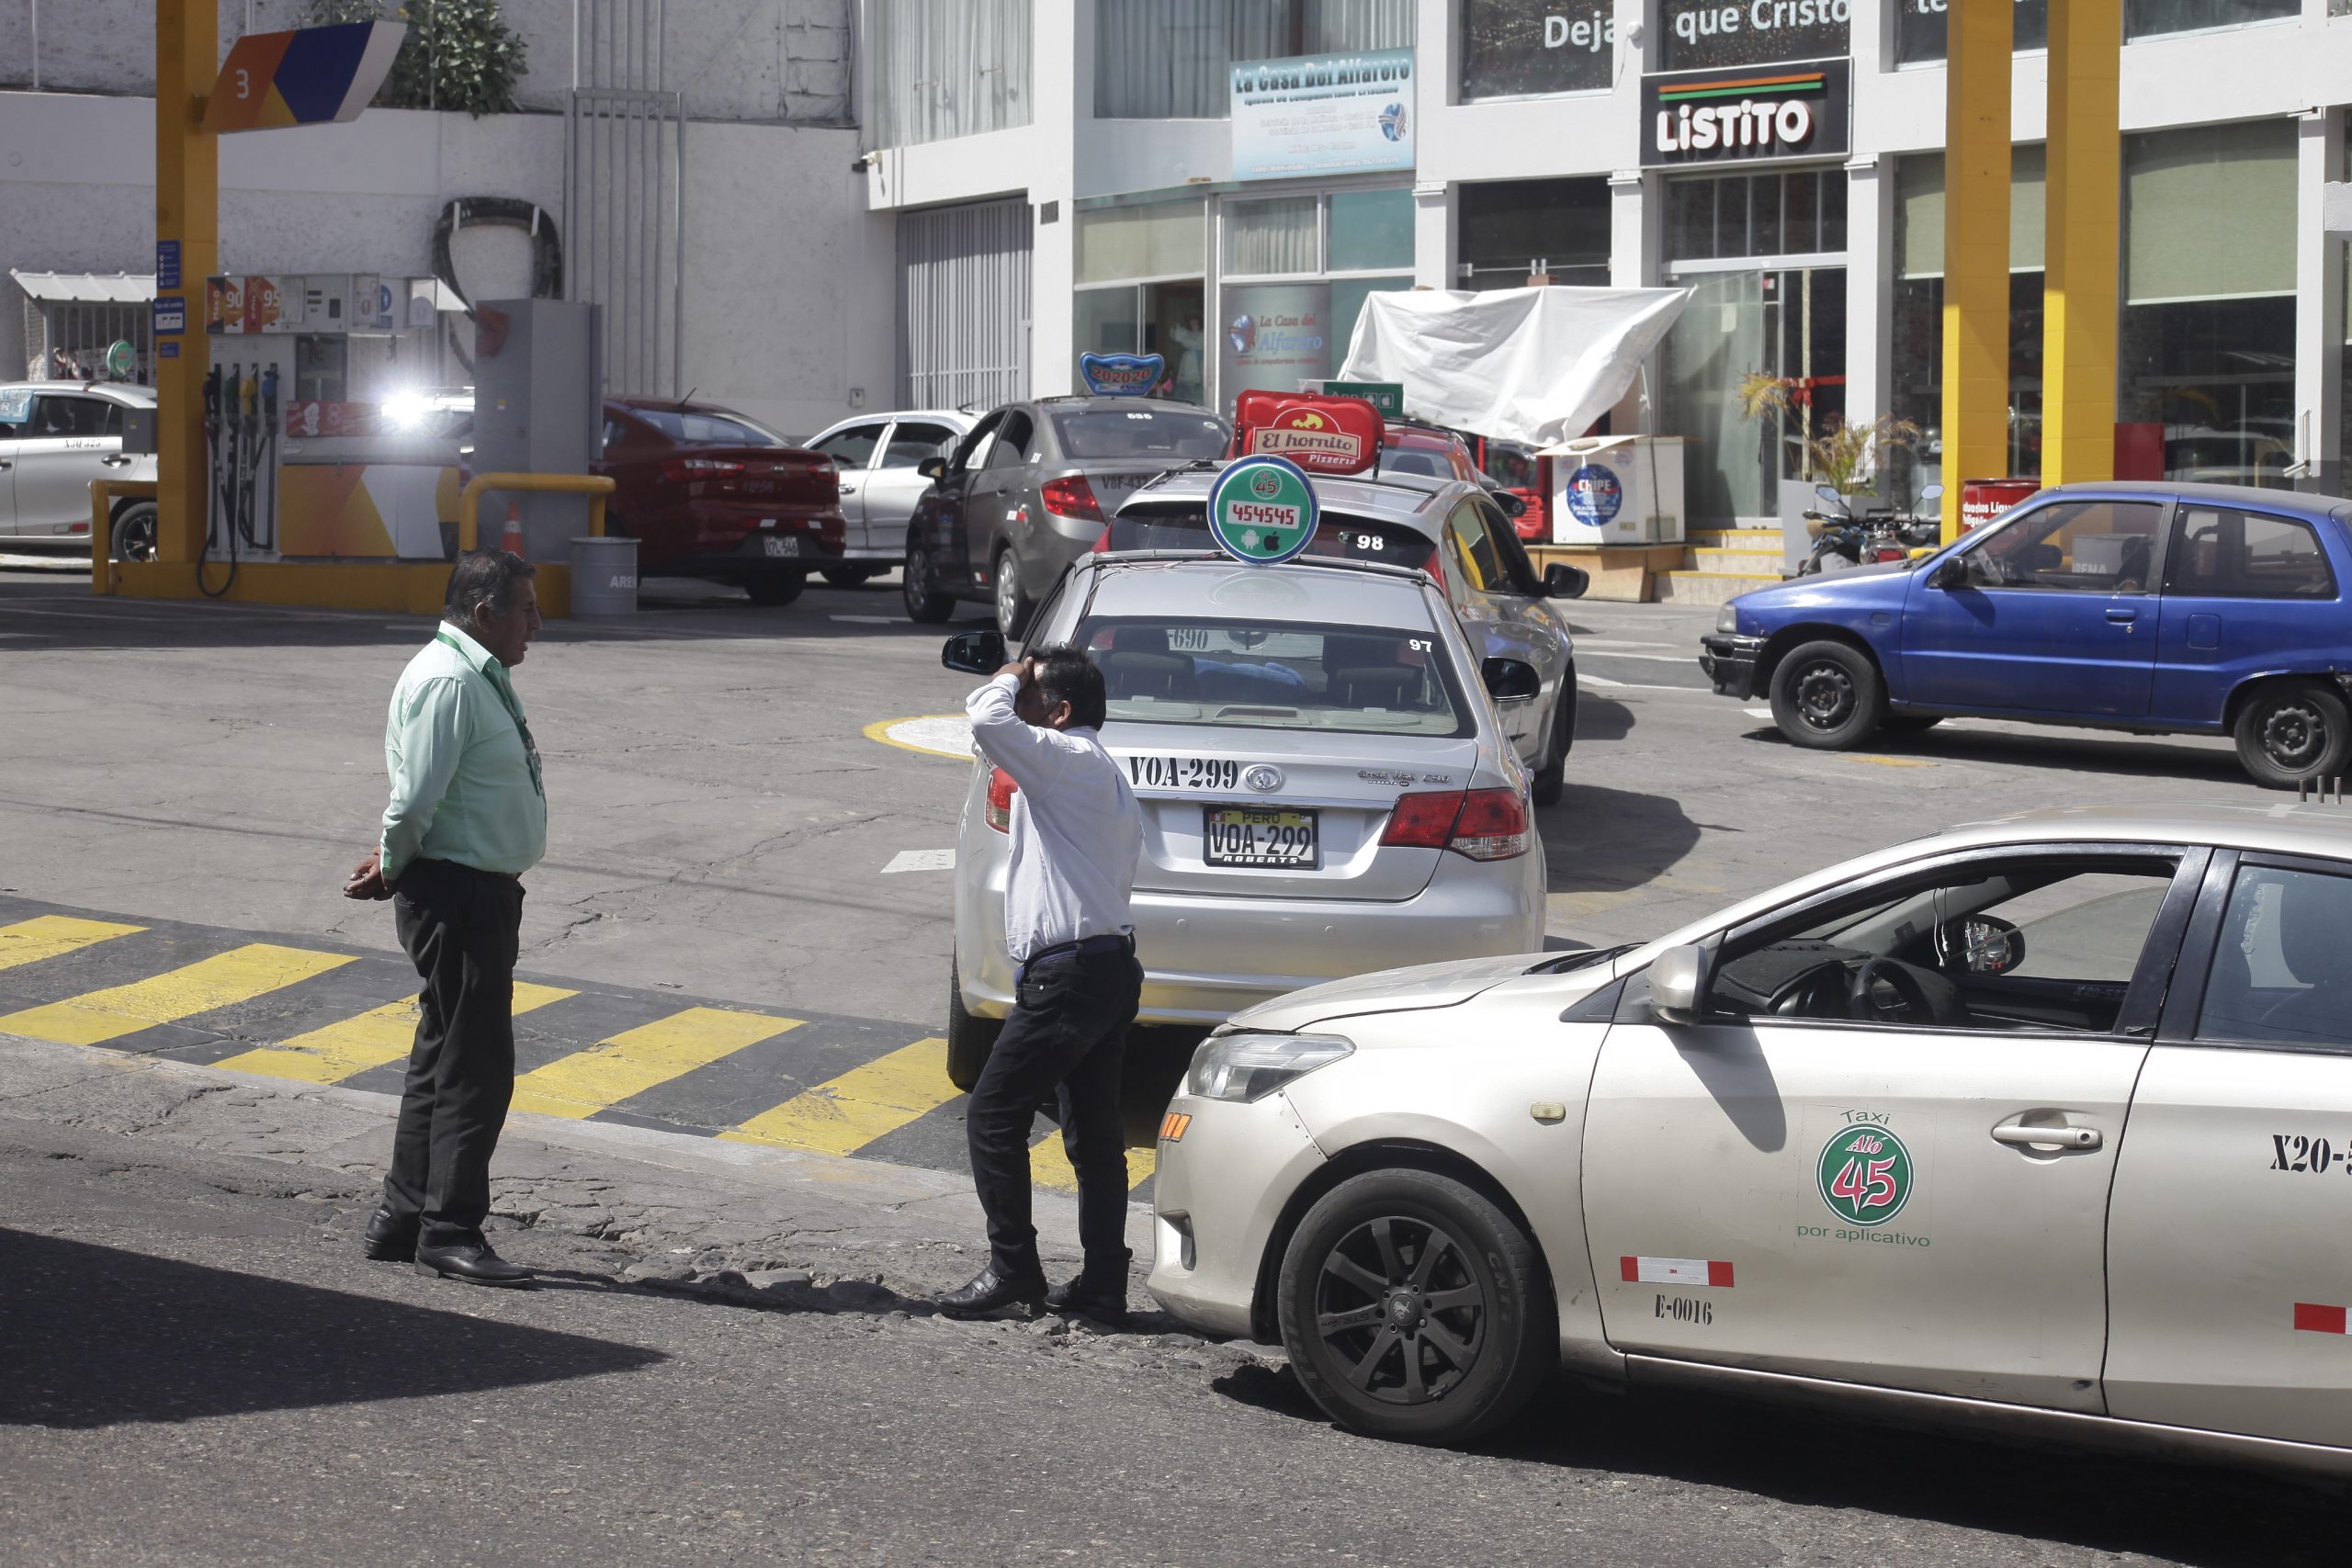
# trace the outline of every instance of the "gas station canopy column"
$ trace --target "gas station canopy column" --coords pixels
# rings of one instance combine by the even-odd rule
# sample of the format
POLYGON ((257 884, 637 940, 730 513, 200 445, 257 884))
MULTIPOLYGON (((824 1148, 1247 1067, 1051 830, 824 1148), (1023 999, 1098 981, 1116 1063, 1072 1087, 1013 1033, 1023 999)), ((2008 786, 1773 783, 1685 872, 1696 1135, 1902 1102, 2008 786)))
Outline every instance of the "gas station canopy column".
POLYGON ((2113 479, 2117 409, 2120 193, 2120 72, 2122 0, 2052 0, 2049 20, 2048 152, 2042 479, 2050 484, 2113 479))
MULTIPOLYGON (((1948 27, 1941 419, 1944 471, 1955 479, 2005 474, 2007 449, 2013 5, 1967 0, 1951 7, 1948 27)), ((1942 534, 1948 541, 1960 532, 1962 485, 1947 482, 1942 502, 1942 534)))

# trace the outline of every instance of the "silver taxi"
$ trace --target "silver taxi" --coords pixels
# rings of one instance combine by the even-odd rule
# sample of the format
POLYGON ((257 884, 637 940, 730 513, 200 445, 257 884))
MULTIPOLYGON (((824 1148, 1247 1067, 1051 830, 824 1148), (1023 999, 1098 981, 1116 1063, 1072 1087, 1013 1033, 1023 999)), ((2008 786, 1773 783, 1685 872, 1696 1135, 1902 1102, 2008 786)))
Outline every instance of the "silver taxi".
MULTIPOLYGON (((135 411, 153 411, 157 395, 152 388, 128 383, 51 380, 0 384, 0 550, 89 549, 91 526, 91 481, 98 479, 153 481, 157 476, 156 457, 123 453, 126 420, 135 411)), ((118 559, 151 559, 154 552, 156 507, 152 501, 122 498, 111 509, 112 553, 118 559)))
MULTIPOLYGON (((1202 551, 1089 555, 1066 575, 1032 622, 1032 645, 1072 644, 1091 653, 1104 674, 1109 713, 1101 741, 1126 771, 1146 821, 1134 905, 1144 1022, 1216 1025, 1243 1008, 1317 981, 1415 961, 1521 951, 1541 944, 1547 889, 1544 853, 1527 807, 1528 773, 1514 754, 1490 696, 1532 691, 1535 671, 1520 660, 1481 658, 1423 573, 1345 561, 1251 566, 1202 551)), ((949 1076, 962 1088, 974 1081, 1012 999, 1013 970, 1001 927, 1013 781, 980 759, 960 819, 956 877, 956 948, 950 979, 949 1076)), ((974 633, 949 641, 949 667, 991 673, 1005 659, 1000 634, 974 633)))
POLYGON ((1203 1044, 1161 1129, 1153 1294, 1200 1327, 1284 1340, 1304 1385, 1344 1426, 1415 1441, 1462 1441, 1538 1399, 1555 1410, 1555 1371, 1615 1384, 1711 1388, 2235 1458, 2352 1469, 2352 810, 2307 805, 2049 811, 1959 829, 1818 872, 1636 949, 1422 967, 1309 989, 1243 1014, 1203 1044))

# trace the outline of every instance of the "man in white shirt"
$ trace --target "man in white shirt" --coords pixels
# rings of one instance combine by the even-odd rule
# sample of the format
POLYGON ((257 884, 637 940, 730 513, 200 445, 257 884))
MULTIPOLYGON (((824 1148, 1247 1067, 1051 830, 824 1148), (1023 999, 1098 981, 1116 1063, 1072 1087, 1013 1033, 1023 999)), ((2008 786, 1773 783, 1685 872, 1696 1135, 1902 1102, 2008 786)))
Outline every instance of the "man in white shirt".
POLYGON ((990 1260, 969 1283, 937 1299, 942 1309, 963 1315, 1042 1304, 1114 1323, 1125 1321, 1128 1252, 1125 1247, 1126 1164, 1118 1105, 1125 1036, 1137 1011, 1142 971, 1135 957, 1130 898, 1141 844, 1141 817, 1127 781, 1098 739, 1107 704, 1102 674, 1081 650, 1056 647, 1007 665, 967 699, 975 745, 1014 781, 1004 918, 1009 952, 1016 964, 1015 1005, 967 1103, 967 1136, 976 1188, 987 1219, 990 1260), (1075 1280, 1048 1291, 1031 1215, 1029 1135, 1035 1108, 1057 1090, 1065 1145, 1078 1179, 1083 1269, 1075 1280))

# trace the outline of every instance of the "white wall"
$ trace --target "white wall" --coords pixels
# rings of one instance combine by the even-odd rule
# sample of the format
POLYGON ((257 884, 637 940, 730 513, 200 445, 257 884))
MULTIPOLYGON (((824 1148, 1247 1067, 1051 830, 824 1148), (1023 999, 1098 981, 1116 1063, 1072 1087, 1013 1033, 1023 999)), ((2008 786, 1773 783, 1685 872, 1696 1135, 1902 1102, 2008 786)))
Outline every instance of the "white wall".
MULTIPOLYGON (((665 86, 684 93, 690 118, 771 122, 847 124, 851 102, 851 0, 667 0, 663 34, 665 86)), ((0 0, 0 88, 29 87, 37 69, 44 91, 153 96, 156 0, 0 0)), ((526 111, 560 112, 573 80, 574 17, 611 6, 613 0, 503 0, 503 17, 524 42, 526 72, 516 94, 526 111)), ((279 30, 300 25, 301 0, 218 0, 221 54, 244 32, 279 30)))
MULTIPOLYGON (((852 164, 856 138, 848 130, 694 123, 686 132, 687 282, 683 378, 700 393, 805 434, 848 412, 853 388, 887 398, 893 351, 889 218, 869 215, 852 164)), ((431 229, 451 197, 496 195, 533 200, 562 218, 563 120, 544 115, 492 118, 373 109, 355 124, 225 137, 220 152, 220 264, 228 271, 431 276, 431 229)), ((36 270, 147 273, 153 267, 153 103, 148 99, 0 93, 0 266, 36 270)), ((478 299, 528 292, 529 242, 518 230, 460 231, 452 254, 460 283, 478 299)), ((22 312, 11 284, 0 289, 0 376, 23 363, 22 312)))

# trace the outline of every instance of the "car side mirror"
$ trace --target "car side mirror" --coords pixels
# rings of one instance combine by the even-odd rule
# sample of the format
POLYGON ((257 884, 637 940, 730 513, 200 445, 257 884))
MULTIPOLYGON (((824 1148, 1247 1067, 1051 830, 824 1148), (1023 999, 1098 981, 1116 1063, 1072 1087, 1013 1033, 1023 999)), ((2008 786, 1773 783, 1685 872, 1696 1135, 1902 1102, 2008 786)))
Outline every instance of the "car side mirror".
POLYGON ((1955 555, 1939 563, 1930 580, 1931 587, 1950 592, 1966 586, 1971 577, 1965 557, 1955 555))
POLYGON ((991 629, 961 634, 949 637, 943 648, 942 661, 944 668, 968 673, 992 675, 1010 661, 1006 641, 1001 632, 991 629))
POLYGON ((1515 520, 1522 516, 1528 508, 1523 498, 1507 491, 1488 491, 1491 498, 1507 516, 1515 520))
POLYGON ((1532 699, 1541 694, 1541 678, 1533 666, 1522 660, 1506 658, 1486 658, 1481 663, 1481 677, 1487 692, 1497 702, 1532 699))
POLYGON ((1685 1027, 1698 1022, 1711 977, 1712 953, 1701 945, 1684 945, 1666 949, 1653 961, 1648 975, 1652 1011, 1660 1022, 1685 1027))
POLYGON ((934 456, 922 459, 916 466, 918 475, 935 482, 944 476, 946 468, 945 458, 934 456))
POLYGON ((1546 568, 1544 580, 1544 592, 1547 597, 1566 599, 1580 598, 1586 592, 1589 583, 1589 576, 1583 569, 1563 562, 1555 562, 1546 568))

